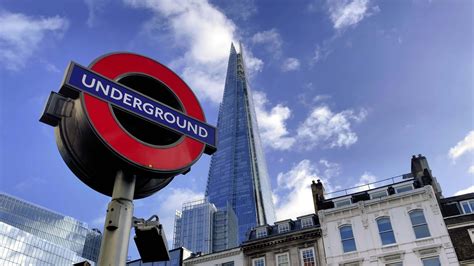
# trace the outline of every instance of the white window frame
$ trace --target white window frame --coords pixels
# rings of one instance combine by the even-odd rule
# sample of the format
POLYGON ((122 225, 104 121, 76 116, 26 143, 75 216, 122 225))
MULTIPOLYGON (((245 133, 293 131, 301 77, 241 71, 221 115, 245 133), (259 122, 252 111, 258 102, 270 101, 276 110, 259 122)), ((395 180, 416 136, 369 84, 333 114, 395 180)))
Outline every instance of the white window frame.
POLYGON ((357 252, 357 244, 355 240, 354 230, 353 229, 352 224, 344 224, 338 227, 340 239, 342 241, 340 241, 343 253, 357 252), (348 238, 342 239, 341 231, 342 230, 340 229, 344 227, 350 227, 352 234, 352 238, 348 238), (345 251, 344 248, 344 241, 348 241, 346 240, 353 240, 355 245, 355 249, 350 251, 345 251))
POLYGON ((303 217, 305 218, 300 218, 301 226, 301 228, 306 228, 314 226, 314 222, 312 217, 303 217))
POLYGON ((334 202, 334 206, 337 208, 351 205, 352 203, 352 202, 351 198, 345 198, 343 199, 335 200, 334 202))
POLYGON ((290 226, 289 222, 285 223, 281 223, 277 225, 278 227, 278 233, 282 233, 289 232, 290 230, 290 226))
POLYGON ((428 256, 430 257, 425 257, 421 258, 422 265, 424 265, 424 262, 422 261, 427 260, 437 258, 440 263, 440 266, 441 264, 442 266, 441 261, 439 256, 428 256))
POLYGON ((275 255, 275 258, 276 266, 280 266, 278 259, 281 256, 285 256, 287 257, 288 265, 290 266, 291 264, 290 257, 288 252, 283 252, 285 253, 279 253, 275 255))
POLYGON ((304 266, 304 263, 303 252, 307 250, 311 250, 313 255, 314 263, 314 265, 318 265, 317 264, 316 254, 315 251, 313 247, 309 247, 307 248, 303 248, 299 250, 300 256, 300 265, 303 266, 304 266))
POLYGON ((468 233, 473 244, 474 244, 474 228, 471 228, 467 229, 468 233))
POLYGON ((267 236, 268 234, 267 228, 265 227, 261 228, 257 228, 256 231, 256 238, 262 238, 267 236))
POLYGON ((261 260, 263 261, 263 266, 267 265, 266 264, 265 257, 263 256, 264 257, 260 257, 252 259, 252 266, 256 266, 256 263, 261 260))
POLYGON ((388 193, 386 189, 382 190, 379 190, 370 192, 369 194, 371 199, 377 199, 388 196, 388 193), (381 196, 374 197, 375 194, 381 194, 379 193, 385 193, 383 194, 385 195, 381 196))
POLYGON ((473 202, 472 204, 474 205, 474 199, 469 199, 471 200, 467 200, 461 201, 459 202, 461 209, 464 215, 465 214, 469 214, 474 213, 474 210, 472 206, 471 207, 471 202, 473 202), (464 208, 463 203, 467 203, 469 207, 470 211, 471 212, 466 212, 464 208))
POLYGON ((422 239, 427 238, 432 236, 432 234, 430 228, 428 224, 428 220, 426 218, 425 211, 422 209, 413 209, 408 212, 410 221, 415 239, 422 239), (411 219, 411 213, 416 212, 418 211, 421 211, 423 215, 425 221, 424 224, 414 224, 413 223, 411 219), (418 238, 416 235, 416 232, 415 227, 423 226, 424 225, 427 227, 428 233, 429 235, 427 236, 418 238))
POLYGON ((360 266, 361 265, 360 262, 351 262, 347 263, 344 263, 343 266, 360 266))
POLYGON ((384 265, 389 266, 393 266, 402 265, 403 266, 403 262, 401 261, 397 261, 395 262, 391 262, 384 265))
POLYGON ((400 184, 402 185, 394 186, 394 187, 396 194, 407 192, 413 190, 414 190, 413 184, 400 184), (410 190, 401 192, 397 191, 400 189, 404 188, 406 187, 410 187, 410 190))
POLYGON ((384 246, 394 245, 397 243, 391 220, 390 216, 380 216, 375 219, 377 227, 377 229, 379 233, 379 237, 381 245, 384 246), (381 219, 388 219, 390 226, 391 229, 386 231, 380 231, 379 224, 378 224, 381 219), (384 244, 383 241, 382 234, 385 233, 389 233, 387 232, 391 232, 393 236, 394 240, 394 242, 392 243, 384 244))

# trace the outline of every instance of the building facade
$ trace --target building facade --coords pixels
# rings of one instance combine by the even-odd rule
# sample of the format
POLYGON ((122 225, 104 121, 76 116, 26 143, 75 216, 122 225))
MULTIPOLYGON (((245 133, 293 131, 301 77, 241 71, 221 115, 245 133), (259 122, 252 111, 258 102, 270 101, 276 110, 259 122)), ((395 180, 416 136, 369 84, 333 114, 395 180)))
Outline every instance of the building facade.
POLYGON ((442 211, 446 225, 459 261, 461 265, 474 265, 474 193, 470 193, 462 195, 446 198, 440 200, 442 211))
POLYGON ((324 253, 324 249, 321 236, 321 231, 317 216, 314 214, 298 217, 296 221, 290 220, 286 220, 277 222, 273 225, 265 225, 254 228, 250 231, 249 239, 241 245, 242 250, 244 254, 244 266, 262 266, 271 265, 280 266, 299 265, 306 266, 325 265, 324 253))
POLYGON ((99 231, 89 229, 86 224, 79 221, 73 218, 56 213, 36 205, 8 195, 0 193, 0 265, 23 265, 27 264, 36 265, 52 264, 55 265, 63 265, 76 263, 87 260, 93 264, 97 261, 99 253, 101 240, 101 235, 99 231))
POLYGON ((215 204, 216 208, 224 208, 230 203, 238 218, 239 242, 245 241, 247 230, 258 225, 268 224, 275 222, 275 216, 268 174, 260 139, 253 101, 246 75, 244 61, 241 48, 238 54, 232 43, 229 59, 223 99, 220 108, 217 127, 218 133, 217 152, 212 155, 206 191, 206 195, 211 203, 215 204))
POLYGON ((421 156, 412 158, 412 173, 389 179, 390 183, 379 187, 373 183, 368 189, 360 192, 361 188, 356 188, 357 192, 349 193, 342 196, 326 198, 321 182, 313 183, 313 197, 315 197, 315 208, 318 214, 321 226, 327 265, 422 265, 426 266, 439 265, 459 265, 454 249, 443 219, 438 201, 441 196, 441 192, 435 178, 432 175, 425 157, 421 156))
POLYGON ((199 252, 205 254, 212 252, 212 237, 213 217, 218 208, 204 199, 183 204, 182 211, 176 213, 174 233, 173 248, 185 247, 193 252, 197 253, 199 252))
POLYGON ((228 249, 237 247, 239 245, 238 234, 238 221, 237 217, 229 203, 226 208, 222 209, 218 209, 214 214, 213 224, 213 228, 212 232, 213 236, 212 248, 213 252, 217 252, 228 249))
POLYGON ((211 266, 209 265, 216 266, 243 266, 244 256, 243 258, 243 253, 240 247, 226 250, 222 251, 204 255, 192 256, 184 261, 183 264, 185 266, 211 266))
POLYGON ((232 248, 238 246, 237 218, 233 210, 229 204, 225 208, 217 209, 214 204, 208 202, 207 199, 185 203, 183 205, 182 211, 176 213, 175 222, 173 248, 184 247, 195 253, 206 254, 232 248))

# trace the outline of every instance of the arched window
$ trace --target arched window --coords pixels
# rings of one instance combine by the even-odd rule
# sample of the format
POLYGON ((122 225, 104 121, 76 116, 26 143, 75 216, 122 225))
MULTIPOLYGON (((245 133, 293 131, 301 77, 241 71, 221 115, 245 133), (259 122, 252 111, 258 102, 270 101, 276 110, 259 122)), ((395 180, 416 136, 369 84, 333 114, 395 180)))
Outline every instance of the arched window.
POLYGON ((391 222, 389 217, 381 217, 376 220, 382 244, 383 245, 387 245, 391 244, 396 243, 396 242, 391 224, 391 222))
POLYGON ((349 252, 354 251, 356 250, 356 246, 355 239, 353 235, 353 233, 351 225, 344 225, 339 228, 343 250, 345 252, 349 252))
POLYGON ((414 210, 409 213, 412 225, 415 235, 417 239, 422 238, 428 237, 430 236, 430 232, 424 215, 423 210, 414 210))

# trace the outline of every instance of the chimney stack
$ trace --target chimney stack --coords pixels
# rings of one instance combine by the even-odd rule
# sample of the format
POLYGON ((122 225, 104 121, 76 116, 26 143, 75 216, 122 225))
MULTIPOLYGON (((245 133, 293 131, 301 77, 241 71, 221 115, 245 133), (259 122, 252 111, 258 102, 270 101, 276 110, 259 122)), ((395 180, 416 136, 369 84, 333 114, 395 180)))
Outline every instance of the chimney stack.
POLYGON ((322 209, 320 207, 322 203, 324 200, 324 187, 321 181, 318 178, 317 183, 313 180, 311 186, 312 193, 313 197, 313 201, 315 210, 316 215, 318 211, 320 209, 322 209))
POLYGON ((437 197, 439 199, 443 197, 441 188, 435 177, 433 177, 432 172, 427 161, 426 157, 420 154, 417 156, 413 155, 411 161, 411 172, 416 181, 421 186, 431 185, 432 186, 437 197))

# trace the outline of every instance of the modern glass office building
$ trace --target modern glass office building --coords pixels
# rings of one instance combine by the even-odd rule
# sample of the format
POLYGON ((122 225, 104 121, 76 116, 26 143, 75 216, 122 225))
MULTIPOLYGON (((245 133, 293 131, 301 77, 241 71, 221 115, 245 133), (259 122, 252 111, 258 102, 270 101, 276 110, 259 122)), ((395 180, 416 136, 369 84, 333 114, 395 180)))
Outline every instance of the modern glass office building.
POLYGON ((230 205, 222 209, 218 209, 204 198, 201 200, 185 203, 183 205, 182 211, 176 213, 175 222, 173 246, 175 248, 183 247, 195 253, 207 254, 217 252, 238 246, 237 218, 230 205))
POLYGON ((229 59, 223 99, 219 111, 217 152, 212 156, 207 185, 206 194, 210 202, 218 208, 225 208, 228 203, 232 206, 238 219, 239 231, 239 242, 245 241, 247 231, 256 225, 272 224, 275 220, 274 207, 272 201, 271 190, 263 150, 261 144, 253 101, 247 78, 241 46, 240 53, 236 52, 235 48, 232 44, 229 59))
POLYGON ((93 264, 97 261, 100 248, 101 236, 100 232, 96 229, 92 230, 88 228, 86 224, 79 221, 71 217, 65 216, 5 194, 0 193, 0 265, 69 265, 87 260, 93 264))
POLYGON ((237 217, 229 203, 226 208, 222 209, 218 209, 214 214, 213 224, 213 228, 212 251, 217 252, 228 249, 236 247, 239 245, 238 234, 238 221, 237 217))
POLYGON ((216 207, 205 200, 201 200, 190 202, 183 204, 182 211, 176 213, 175 221, 174 238, 173 248, 185 247, 195 253, 199 252, 206 254, 212 252, 212 229, 214 213, 217 211, 216 207))

